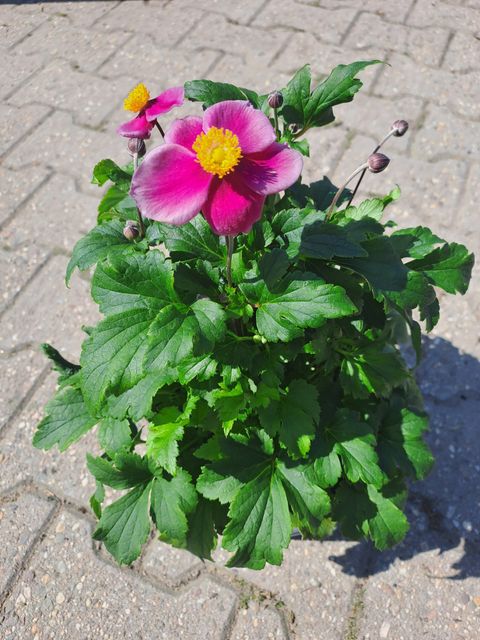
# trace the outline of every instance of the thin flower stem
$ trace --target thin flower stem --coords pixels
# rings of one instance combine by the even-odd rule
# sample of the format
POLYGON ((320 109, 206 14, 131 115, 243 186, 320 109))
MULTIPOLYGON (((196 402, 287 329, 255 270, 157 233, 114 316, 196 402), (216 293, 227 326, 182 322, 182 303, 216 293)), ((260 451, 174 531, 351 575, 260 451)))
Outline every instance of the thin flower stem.
MULTIPOLYGON (((350 206, 357 192, 366 172, 366 167, 362 172, 359 178, 347 205, 347 209, 350 206)), ((391 129, 383 138, 372 152, 372 154, 377 153, 384 143, 395 133, 395 129, 391 129)))
POLYGON ((359 167, 350 175, 342 186, 338 189, 332 202, 327 212, 326 217, 327 221, 329 219, 341 195, 346 187, 353 178, 360 173, 368 168, 368 163, 366 162, 359 167))
POLYGON ((165 138, 165 133, 163 129, 160 124, 159 124, 157 120, 155 123, 159 131, 162 136, 162 138, 165 138))
POLYGON ((278 109, 274 107, 273 112, 274 118, 274 122, 275 130, 277 138, 278 140, 280 137, 280 133, 278 119, 278 109))
POLYGON ((227 282, 229 287, 233 287, 231 270, 232 263, 232 259, 234 248, 234 236, 226 235, 227 253, 227 259, 226 268, 227 282))
MULTIPOLYGON (((143 238, 145 235, 145 228, 142 216, 138 207, 137 208, 137 215, 139 224, 140 238, 143 238)), ((138 167, 138 154, 136 153, 134 154, 133 155, 133 159, 134 175, 138 167)))

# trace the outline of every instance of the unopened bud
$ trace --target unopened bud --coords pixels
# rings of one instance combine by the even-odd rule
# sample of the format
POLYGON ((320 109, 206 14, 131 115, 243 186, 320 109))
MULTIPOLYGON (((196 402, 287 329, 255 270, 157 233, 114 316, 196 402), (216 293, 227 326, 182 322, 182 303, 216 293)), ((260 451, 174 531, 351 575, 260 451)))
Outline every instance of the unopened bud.
POLYGON ((387 167, 390 162, 389 158, 383 154, 379 153, 375 153, 370 155, 368 159, 368 169, 373 173, 378 173, 383 171, 387 167))
POLYGON ((404 135, 408 129, 409 125, 407 121, 403 120, 397 120, 392 124, 392 128, 394 131, 393 135, 397 137, 400 137, 404 135))
POLYGON ((137 223, 134 221, 128 220, 123 230, 123 234, 126 239, 130 241, 134 240, 138 237, 140 232, 137 223))
POLYGON ((130 138, 128 141, 128 150, 131 156, 137 155, 139 157, 143 157, 146 151, 146 147, 144 141, 144 140, 136 138, 130 138))
POLYGON ((280 108, 283 104, 284 99, 282 93, 279 91, 273 91, 268 97, 268 103, 271 108, 276 109, 280 108))

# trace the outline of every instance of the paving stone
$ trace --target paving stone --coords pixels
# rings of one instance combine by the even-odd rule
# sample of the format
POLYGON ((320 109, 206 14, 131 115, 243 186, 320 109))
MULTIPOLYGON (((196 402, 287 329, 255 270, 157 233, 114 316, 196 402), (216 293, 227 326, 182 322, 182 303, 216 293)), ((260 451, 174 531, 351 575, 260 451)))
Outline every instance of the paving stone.
POLYGON ((240 3, 225 2, 224 0, 175 0, 174 5, 177 10, 181 9, 190 10, 193 8, 204 11, 224 14, 230 21, 242 24, 248 24, 254 18, 265 3, 265 0, 244 0, 240 3))
POLYGON ((407 24, 423 27, 432 26, 436 26, 463 31, 478 31, 479 21, 478 5, 474 8, 470 7, 455 6, 450 3, 439 2, 438 0, 418 0, 409 15, 407 20, 407 24))
POLYGON ((37 70, 41 68, 41 61, 22 57, 18 55, 11 54, 6 50, 2 48, 0 52, 2 56, 2 73, 0 81, 0 99, 4 99, 17 89, 21 85, 34 75, 37 70))
MULTIPOLYGON (((438 549, 426 551, 406 560, 396 559, 388 570, 371 577, 366 587, 364 609, 364 618, 360 638, 365 639, 410 640, 415 637, 427 640, 451 640, 470 639, 477 636, 480 625, 480 608, 478 604, 479 590, 479 578, 469 577, 460 581, 455 579, 456 571, 451 567, 462 558, 464 549, 460 548, 440 552, 438 549)), ((472 571, 478 571, 480 565, 477 558, 472 557, 471 562, 476 564, 472 571)))
POLYGON ((310 131, 307 137, 310 144, 310 157, 304 157, 304 167, 302 173, 302 183, 310 183, 320 180, 325 176, 331 176, 336 166, 342 155, 343 150, 347 144, 346 132, 344 128, 333 125, 325 127, 317 128, 310 131))
POLYGON ((467 161, 471 160, 480 161, 480 122, 475 122, 454 116, 448 108, 428 105, 425 116, 420 130, 415 137, 412 147, 412 155, 421 158, 434 159, 444 157, 456 157, 467 161))
MULTIPOLYGON (((3 6, 0 6, 0 41, 4 47, 9 47, 25 37, 39 27, 41 23, 47 20, 47 16, 39 12, 37 15, 26 14, 21 7, 13 6, 12 2, 9 6, 2 2, 3 6)), ((5 62, 3 61, 2 67, 5 62)))
MULTIPOLYGON (((26 200, 34 194, 39 185, 49 177, 49 171, 44 167, 29 167, 28 171, 12 171, 0 165, 0 225, 3 225, 26 200)), ((19 170, 23 166, 19 164, 19 170)))
POLYGON ((157 580, 170 586, 175 586, 182 582, 189 576, 193 575, 203 567, 202 561, 196 556, 184 549, 179 549, 155 539, 149 543, 142 557, 142 568, 152 579, 157 580))
POLYGON ((153 96, 171 86, 181 85, 187 80, 202 78, 218 57, 219 53, 208 49, 196 51, 193 56, 192 53, 164 47, 157 43, 152 36, 143 35, 134 37, 101 67, 98 71, 99 75, 109 77, 129 76, 145 83, 153 96))
MULTIPOLYGON (((0 575, 0 595, 4 591, 9 582, 20 568, 22 561, 54 509, 55 503, 51 500, 42 499, 28 493, 22 493, 18 495, 8 495, 0 498, 0 564, 2 568, 0 575)), ((20 599, 19 604, 24 600, 20 599)))
POLYGON ((480 234, 480 220, 478 215, 475 215, 478 205, 478 186, 480 183, 480 164, 473 164, 470 169, 461 203, 459 208, 458 225, 465 235, 465 238, 474 250, 479 250, 480 234))
POLYGON ((50 111, 49 107, 40 105, 27 105, 19 107, 1 104, 0 107, 0 119, 1 123, 0 130, 0 155, 2 155, 20 139, 26 135, 31 129, 39 124, 48 115, 50 111))
POLYGON ((442 69, 433 69, 415 62, 408 57, 400 54, 393 53, 389 58, 389 66, 385 66, 374 89, 376 95, 395 98, 402 95, 412 95, 435 103, 441 106, 447 106, 453 111, 468 118, 480 119, 480 104, 476 95, 476 88, 480 80, 480 71, 476 70, 463 74, 455 74, 442 69))
MULTIPOLYGON (((2 284, 2 289, 0 299, 0 314, 6 308, 19 293, 23 287, 34 275, 37 271, 46 261, 48 257, 48 250, 28 241, 29 236, 28 229, 21 229, 27 239, 27 243, 13 250, 9 246, 4 246, 0 250, 0 273, 2 284)), ((2 231, 0 237, 3 245, 2 231)))
POLYGON ((344 42, 345 46, 358 50, 357 51, 376 46, 380 42, 387 43, 390 50, 405 54, 417 61, 434 67, 440 64, 449 39, 449 32, 446 28, 432 27, 417 29, 384 21, 381 17, 367 13, 362 13, 355 22, 344 42))
MULTIPOLYGON (((0 457, 2 469, 0 476, 0 490, 4 491, 19 482, 33 482, 37 485, 45 486, 58 495, 67 498, 91 512, 88 501, 95 489, 95 480, 86 467, 86 456, 87 452, 97 455, 101 454, 94 430, 90 432, 80 440, 69 447, 66 452, 60 453, 56 447, 48 451, 43 451, 33 447, 32 440, 36 427, 45 414, 45 405, 55 394, 57 377, 56 373, 50 373, 45 381, 34 394, 23 410, 13 420, 8 420, 0 433, 0 457)), ((47 361, 43 355, 43 367, 47 361)))
POLYGON ((28 573, 21 577, 12 594, 5 604, 4 634, 15 633, 17 640, 32 639, 32 626, 39 637, 72 638, 89 638, 102 637, 114 640, 126 638, 155 638, 168 640, 172 638, 220 640, 233 608, 235 597, 232 592, 206 578, 194 582, 187 590, 175 595, 164 593, 139 578, 133 571, 112 566, 99 559, 92 550, 90 525, 81 518, 66 512, 53 522, 45 539, 35 552, 29 564, 28 573), (30 589, 31 597, 19 607, 15 602, 26 588, 30 589))
POLYGON ((25 343, 37 343, 45 342, 54 343, 56 347, 66 354, 79 357, 81 343, 85 337, 80 326, 95 323, 98 318, 98 310, 90 298, 89 283, 77 275, 73 278, 69 290, 64 285, 64 277, 67 260, 64 256, 57 255, 52 257, 37 275, 35 279, 27 284, 12 306, 8 308, 2 319, 2 335, 0 339, 0 346, 6 349, 11 349, 25 343))
MULTIPOLYGON (((185 10, 181 5, 177 7, 174 1, 165 6, 160 2, 141 3, 136 0, 125 0, 119 4, 96 22, 95 29, 102 30, 119 30, 152 35, 161 47, 174 47, 203 16, 203 12, 196 9, 185 10)), ((203 46, 206 46, 210 39, 211 35, 207 30, 204 34, 203 46)))
MULTIPOLYGON (((281 52, 274 61, 273 65, 275 69, 291 75, 297 71, 302 65, 310 63, 314 81, 319 81, 329 74, 337 64, 349 64, 358 58, 358 52, 349 50, 342 46, 320 45, 313 35, 306 33, 295 33, 281 52)), ((363 84, 362 92, 369 92, 376 78, 381 71, 380 65, 373 65, 360 72, 359 76, 363 84)), ((377 47, 362 51, 362 59, 386 59, 386 51, 377 47)))
MULTIPOLYGON (((414 158, 396 155, 393 141, 386 151, 391 160, 389 167, 380 174, 367 173, 362 184, 363 191, 373 195, 386 194, 398 184, 402 192, 400 199, 388 207, 388 215, 401 226, 415 226, 420 224, 432 227, 433 231, 449 239, 454 239, 456 217, 452 214, 456 209, 467 170, 467 164, 457 160, 444 160, 436 162, 427 162, 414 158)), ((377 142, 373 139, 362 136, 355 136, 350 147, 345 151, 333 176, 335 184, 341 184, 346 177, 368 157, 377 142)))
POLYGON ((54 174, 36 193, 34 198, 30 199, 27 204, 20 208, 12 220, 0 231, 0 240, 13 250, 21 245, 35 241, 35 246, 64 249, 71 252, 76 241, 96 225, 98 199, 78 192, 76 188, 74 179, 70 176, 54 174))
POLYGON ((289 609, 295 612, 295 633, 303 640, 329 640, 342 637, 346 627, 352 592, 356 579, 353 575, 341 572, 337 564, 330 559, 331 554, 343 554, 353 546, 361 553, 351 553, 350 560, 359 572, 363 561, 359 544, 328 541, 319 542, 309 541, 292 541, 285 555, 282 567, 267 566, 261 571, 242 569, 232 569, 234 573, 263 589, 273 592, 289 609))
POLYGON ((224 54, 213 68, 207 75, 208 79, 221 82, 229 82, 234 76, 236 79, 236 83, 240 86, 252 89, 260 93, 269 93, 276 89, 283 87, 290 80, 290 75, 284 74, 267 65, 257 65, 253 66, 236 55, 228 54, 224 54))
POLYGON ((277 612, 272 607, 264 607, 253 601, 249 601, 237 614, 236 622, 230 636, 230 640, 288 640, 288 636, 283 624, 277 612))
POLYGON ((68 1, 62 0, 61 3, 53 2, 45 2, 37 3, 36 0, 21 7, 25 13, 30 13, 37 16, 43 14, 63 17, 68 19, 72 24, 84 27, 89 27, 97 20, 115 7, 119 3, 118 0, 95 0, 95 2, 78 0, 72 0, 68 1))
POLYGON ((2 385, 2 395, 0 398, 0 430, 3 425, 7 424, 13 412, 19 407, 45 367, 47 362, 45 357, 37 346, 26 349, 10 353, 4 351, 0 352, 0 364, 3 378, 2 385))
MULTIPOLYGON (((54 14, 28 37, 20 42, 12 52, 18 54, 46 62, 56 58, 66 59, 72 64, 73 68, 88 72, 93 72, 120 47, 130 38, 129 34, 120 32, 102 33, 72 24, 68 15, 61 13, 54 14)), ((84 12, 88 13, 88 7, 84 7, 84 12)))
POLYGON ((180 49, 189 50, 207 46, 211 49, 218 49, 226 53, 240 54, 247 63, 268 66, 279 50, 283 47, 288 35, 284 28, 273 31, 264 31, 256 28, 229 23, 223 16, 216 14, 206 14, 201 21, 197 23, 189 33, 188 37, 181 44, 180 49))
POLYGON ((125 152, 125 140, 116 135, 109 134, 99 131, 93 131, 74 124, 70 114, 58 111, 54 111, 30 136, 17 145, 4 162, 8 167, 19 170, 30 164, 37 164, 49 166, 62 173, 66 173, 74 176, 80 189, 89 191, 98 197, 100 190, 90 183, 93 168, 100 159, 110 157, 114 159, 125 157, 125 162, 129 162, 125 152))
POLYGON ((127 93, 135 83, 135 79, 126 78, 106 80, 90 74, 75 71, 68 61, 56 60, 50 63, 12 95, 10 99, 13 104, 31 103, 33 95, 35 101, 46 105, 73 112, 76 122, 97 128, 121 100, 121 96, 127 93))
MULTIPOLYGON (((375 13, 393 22, 403 22, 409 11, 414 0, 406 0, 400 3, 390 2, 385 2, 385 0, 363 0, 361 4, 361 10, 375 13)), ((351 11, 352 20, 359 7, 357 0, 298 0, 303 4, 316 5, 320 5, 325 8, 334 9, 342 7, 349 7, 351 11)))
POLYGON ((449 45, 443 64, 444 68, 452 72, 466 72, 479 67, 480 62, 480 31, 474 34, 459 32, 455 33, 449 45))

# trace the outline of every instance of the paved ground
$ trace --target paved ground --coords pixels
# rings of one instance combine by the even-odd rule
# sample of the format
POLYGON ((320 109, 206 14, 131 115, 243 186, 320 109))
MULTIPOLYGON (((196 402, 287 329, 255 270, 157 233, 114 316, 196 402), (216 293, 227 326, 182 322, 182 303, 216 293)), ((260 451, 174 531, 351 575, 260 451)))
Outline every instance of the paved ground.
POLYGON ((365 191, 384 191, 399 181, 404 195, 393 211, 400 224, 428 223, 439 233, 480 250, 478 205, 480 174, 480 0, 241 0, 178 0, 16 3, 0 1, 2 74, 0 80, 0 228, 1 312, 0 357, 2 389, 0 420, 0 636, 6 640, 75 638, 150 639, 192 638, 242 640, 471 639, 480 637, 480 440, 478 433, 480 407, 479 280, 465 297, 445 300, 443 320, 426 346, 427 359, 419 375, 433 421, 430 441, 439 462, 428 481, 414 487, 409 505, 412 528, 405 544, 386 554, 376 554, 366 545, 333 540, 324 543, 292 542, 284 566, 257 573, 201 564, 192 556, 152 540, 140 561, 131 569, 118 570, 90 539, 92 521, 86 503, 93 486, 84 466, 85 451, 95 446, 91 436, 64 454, 36 452, 30 445, 31 434, 55 383, 38 349, 39 341, 52 341, 75 358, 82 340, 80 325, 94 321, 96 312, 88 299, 88 279, 76 276, 69 292, 62 287, 64 268, 75 240, 93 225, 98 194, 88 181, 93 164, 104 156, 127 162, 124 143, 113 134, 122 117, 123 95, 140 79, 156 90, 199 76, 236 81, 260 90, 281 86, 287 74, 309 60, 318 78, 336 64, 369 57, 387 59, 390 65, 365 71, 365 90, 352 104, 337 110, 338 124, 315 135, 308 175, 317 179, 327 172, 336 183, 361 161, 395 118, 407 118, 412 124, 409 135, 388 145, 393 162, 388 172, 365 180, 365 191))

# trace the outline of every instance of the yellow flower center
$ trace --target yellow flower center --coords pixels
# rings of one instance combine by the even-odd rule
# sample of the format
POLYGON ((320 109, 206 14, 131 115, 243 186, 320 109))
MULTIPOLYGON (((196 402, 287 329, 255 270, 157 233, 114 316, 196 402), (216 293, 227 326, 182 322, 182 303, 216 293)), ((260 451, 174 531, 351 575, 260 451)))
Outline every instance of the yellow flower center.
POLYGON ((232 171, 235 166, 239 163, 242 156, 241 150, 237 136, 231 130, 222 128, 212 127, 207 132, 199 134, 192 146, 197 156, 197 160, 205 171, 217 175, 221 178, 232 171))
POLYGON ((143 83, 140 83, 132 90, 124 101, 124 106, 125 110, 135 112, 140 112, 146 105, 150 99, 150 95, 146 87, 143 83))

